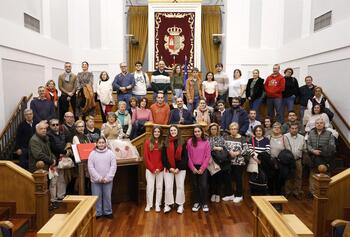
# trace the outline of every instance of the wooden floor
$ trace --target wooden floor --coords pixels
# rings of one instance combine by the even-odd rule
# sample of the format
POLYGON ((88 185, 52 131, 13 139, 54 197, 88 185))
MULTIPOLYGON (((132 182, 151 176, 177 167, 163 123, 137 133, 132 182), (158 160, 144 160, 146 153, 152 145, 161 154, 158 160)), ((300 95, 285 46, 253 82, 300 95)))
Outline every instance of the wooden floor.
MULTIPOLYGON (((103 218, 97 220, 97 237, 122 236, 164 236, 168 237, 175 236, 230 236, 249 237, 253 236, 253 225, 252 204, 251 200, 245 200, 242 204, 237 205, 231 202, 223 202, 211 204, 209 213, 205 213, 201 211, 193 213, 189 204, 185 206, 185 212, 181 215, 177 214, 175 210, 167 214, 162 213, 157 213, 152 210, 148 213, 144 212, 144 205, 137 205, 131 202, 126 202, 119 204, 113 205, 114 219, 111 220, 103 218)), ((300 201, 290 197, 289 203, 284 206, 283 213, 294 213, 311 229, 312 209, 312 201, 303 199, 305 200, 300 201)))

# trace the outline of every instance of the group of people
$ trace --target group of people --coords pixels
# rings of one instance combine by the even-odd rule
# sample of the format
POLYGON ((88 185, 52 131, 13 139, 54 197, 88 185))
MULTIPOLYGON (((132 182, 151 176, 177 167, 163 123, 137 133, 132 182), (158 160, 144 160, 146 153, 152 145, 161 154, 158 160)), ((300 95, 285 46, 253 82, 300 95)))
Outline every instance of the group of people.
POLYGON ((135 72, 128 74, 126 62, 120 64, 121 71, 112 81, 106 71, 101 72, 96 90, 97 98, 93 94, 93 74, 88 71, 89 63, 82 62, 82 71, 76 75, 71 72, 71 63, 64 63, 65 72, 59 76, 58 83, 59 94, 53 80, 38 88, 39 97, 32 100, 30 107, 24 111, 25 120, 19 125, 17 133, 16 151, 22 167, 34 172, 36 161, 44 161, 50 174, 50 189, 52 208, 57 208, 57 202, 68 193, 75 193, 77 175, 76 168, 59 168, 69 163, 69 157, 73 159, 72 144, 89 143, 97 144, 84 167, 86 172, 86 192, 99 196, 97 207, 97 216, 112 217, 111 200, 112 181, 116 171, 116 158, 135 158, 139 155, 130 140, 144 133, 146 121, 154 124, 150 138, 145 141, 143 157, 146 165, 147 201, 145 211, 149 211, 153 206, 153 193, 156 186, 155 211, 160 212, 163 189, 165 185, 164 213, 170 212, 176 202, 178 213, 183 213, 185 200, 184 184, 186 172, 190 172, 193 185, 193 204, 192 211, 209 211, 208 201, 209 197, 212 202, 231 201, 238 203, 243 200, 243 173, 248 172, 251 193, 256 195, 275 194, 293 195, 299 198, 301 194, 302 167, 306 156, 310 158, 309 166, 313 168, 321 164, 332 165, 332 156, 335 150, 335 138, 338 134, 331 126, 332 113, 320 87, 314 85, 311 76, 305 78, 305 85, 300 88, 291 68, 284 70, 284 77, 279 73, 280 65, 273 65, 273 73, 264 80, 259 75, 259 70, 253 70, 253 78, 244 81, 240 69, 234 70, 233 78, 229 78, 223 71, 223 64, 217 63, 215 73, 207 72, 203 81, 197 68, 193 69, 191 74, 185 83, 181 65, 175 65, 171 75, 165 69, 165 63, 160 60, 156 71, 152 73, 151 80, 142 70, 142 62, 135 62, 135 72), (97 102, 101 103, 103 122, 102 128, 95 128, 94 122, 95 106, 97 102), (192 137, 186 141, 182 138, 180 125, 195 124, 192 137), (260 105, 266 100, 268 108, 268 117, 261 120, 260 105), (146 96, 149 90, 153 91, 153 104, 149 106, 146 96), (116 101, 112 97, 115 90, 118 98, 118 110, 112 111, 116 101), (300 102, 300 118, 294 110, 294 104, 300 102), (171 124, 167 133, 159 125, 171 124), (284 108, 288 109, 288 120, 284 121, 284 108), (248 112, 243 108, 246 101, 250 108, 248 112), (171 92, 173 103, 168 103, 168 96, 171 92), (176 186, 176 195, 174 199, 173 191, 174 181, 176 186), (233 179, 236 186, 233 190, 233 179))

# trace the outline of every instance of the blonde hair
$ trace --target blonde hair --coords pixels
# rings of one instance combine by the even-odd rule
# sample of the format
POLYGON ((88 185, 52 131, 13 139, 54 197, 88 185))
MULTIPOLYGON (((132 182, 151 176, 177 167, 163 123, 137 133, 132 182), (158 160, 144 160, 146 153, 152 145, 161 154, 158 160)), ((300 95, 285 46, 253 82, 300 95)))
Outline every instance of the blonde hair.
POLYGON ((75 123, 75 126, 79 126, 77 125, 82 124, 85 126, 85 122, 84 121, 79 119, 79 121, 78 119, 75 123))
POLYGON ((229 125, 229 129, 234 128, 235 128, 235 127, 239 129, 239 124, 237 122, 233 122, 229 125))

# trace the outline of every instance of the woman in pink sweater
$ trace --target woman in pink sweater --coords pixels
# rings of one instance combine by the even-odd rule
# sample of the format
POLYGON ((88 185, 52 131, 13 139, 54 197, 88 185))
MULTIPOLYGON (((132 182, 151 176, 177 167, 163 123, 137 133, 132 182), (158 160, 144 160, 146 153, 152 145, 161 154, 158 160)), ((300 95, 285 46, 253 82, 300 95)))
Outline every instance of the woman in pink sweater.
POLYGON ((96 205, 96 219, 103 215, 111 220, 113 218, 112 211, 111 197, 113 184, 113 179, 115 175, 117 167, 115 154, 109 149, 107 147, 106 139, 103 137, 101 137, 97 140, 96 147, 90 154, 88 160, 88 170, 90 175, 92 194, 98 196, 98 199, 96 205))
POLYGON ((194 204, 191 211, 198 212, 201 206, 204 212, 209 212, 208 203, 208 173, 207 168, 211 154, 211 150, 210 145, 207 139, 205 138, 203 128, 197 125, 194 129, 192 138, 189 139, 187 143, 188 159, 188 166, 192 172, 193 192, 193 196, 194 204))
POLYGON ((135 110, 132 115, 132 122, 133 128, 131 136, 131 140, 132 139, 140 135, 145 132, 145 130, 144 126, 145 122, 150 121, 148 122, 153 122, 153 120, 152 113, 150 109, 147 109, 147 102, 148 102, 146 97, 142 97, 139 102, 140 106, 140 107, 135 110))

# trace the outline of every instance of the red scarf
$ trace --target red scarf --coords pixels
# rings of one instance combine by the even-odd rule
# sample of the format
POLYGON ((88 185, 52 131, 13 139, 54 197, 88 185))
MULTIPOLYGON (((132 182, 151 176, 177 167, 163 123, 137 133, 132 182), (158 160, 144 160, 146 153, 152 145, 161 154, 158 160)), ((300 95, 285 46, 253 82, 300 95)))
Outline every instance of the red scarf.
POLYGON ((57 90, 55 89, 50 90, 47 86, 45 92, 45 98, 46 96, 47 100, 51 101, 51 98, 52 98, 50 94, 50 91, 53 95, 53 99, 52 101, 54 102, 58 101, 58 99, 57 90))
POLYGON ((171 168, 175 168, 175 160, 181 160, 182 148, 183 147, 181 145, 178 145, 175 152, 175 143, 177 140, 177 138, 169 137, 169 145, 167 149, 167 158, 171 168))

